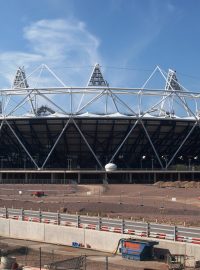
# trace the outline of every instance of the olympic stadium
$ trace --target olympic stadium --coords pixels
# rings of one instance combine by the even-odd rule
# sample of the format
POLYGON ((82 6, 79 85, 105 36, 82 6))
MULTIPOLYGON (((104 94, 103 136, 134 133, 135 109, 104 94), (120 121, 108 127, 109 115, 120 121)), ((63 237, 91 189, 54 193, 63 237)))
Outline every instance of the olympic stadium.
POLYGON ((157 66, 140 88, 126 88, 112 87, 104 78, 100 65, 96 64, 91 72, 87 86, 77 87, 66 86, 62 81, 48 66, 44 65, 40 68, 48 70, 61 86, 41 87, 37 83, 33 86, 29 85, 29 78, 33 75, 26 76, 24 68, 20 67, 15 74, 11 88, 0 89, 1 112, 0 119, 0 182, 5 183, 42 183, 66 183, 73 180, 79 183, 106 181, 122 183, 145 182, 151 182, 161 180, 199 180, 200 174, 200 147, 199 108, 200 93, 187 90, 182 86, 177 77, 176 72, 170 69, 166 73, 157 66), (159 73, 163 80, 162 87, 148 86, 156 73, 159 73), (117 166, 116 170, 108 172, 105 169, 105 164, 113 163, 117 166))

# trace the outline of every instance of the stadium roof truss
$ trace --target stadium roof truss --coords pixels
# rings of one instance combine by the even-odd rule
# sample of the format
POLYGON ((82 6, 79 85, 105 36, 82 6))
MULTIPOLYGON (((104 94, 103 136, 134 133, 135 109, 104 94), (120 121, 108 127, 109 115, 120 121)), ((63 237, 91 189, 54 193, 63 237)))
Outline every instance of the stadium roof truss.
MULTIPOLYGON (((45 168, 61 139, 66 148, 66 154, 71 146, 65 135, 70 129, 72 134, 72 141, 75 130, 78 134, 77 140, 80 144, 84 143, 87 149, 95 161, 96 165, 103 170, 106 163, 113 162, 126 154, 132 162, 140 165, 146 154, 145 144, 149 145, 148 155, 157 163, 160 168, 168 168, 178 156, 182 155, 182 150, 188 139, 199 127, 199 110, 198 105, 200 97, 200 93, 188 91, 178 81, 175 71, 170 70, 166 74, 158 65, 140 88, 125 88, 111 87, 103 77, 100 66, 96 63, 86 87, 69 87, 46 65, 42 65, 36 69, 27 78, 24 69, 20 67, 17 71, 11 88, 0 90, 1 108, 1 122, 0 126, 1 136, 1 159, 8 159, 7 149, 11 160, 14 152, 9 145, 13 145, 18 159, 29 160, 35 168, 40 169, 45 168), (44 68, 61 85, 57 87, 39 87, 37 79, 42 77, 42 72, 44 68), (165 82, 165 88, 152 88, 148 86, 153 77, 159 73, 165 82), (169 155, 167 141, 168 136, 172 136, 171 150, 169 155), (29 86, 28 81, 32 75, 35 79, 35 87, 29 86), (55 130, 52 131, 51 123, 55 122, 55 130), (37 157, 41 154, 43 156, 42 161, 37 157), (46 147, 42 154, 40 149, 46 147), (100 130, 100 122, 104 127, 100 130), (6 143, 7 150, 2 146, 6 143), (32 145, 37 145, 35 151, 32 145), (134 155, 133 160, 129 155, 134 155), (34 74, 38 72, 39 77, 34 74), (41 120, 41 124, 36 123, 41 120), (168 123, 165 128, 164 123, 168 123), (164 129, 168 130, 162 133, 164 129), (139 147, 138 151, 134 150, 139 147)), ((192 144, 194 154, 200 154, 197 145, 200 132, 196 131, 192 144)), ((81 150, 82 144, 76 151, 77 156, 81 150)), ((190 150, 184 150, 190 158, 190 150)))

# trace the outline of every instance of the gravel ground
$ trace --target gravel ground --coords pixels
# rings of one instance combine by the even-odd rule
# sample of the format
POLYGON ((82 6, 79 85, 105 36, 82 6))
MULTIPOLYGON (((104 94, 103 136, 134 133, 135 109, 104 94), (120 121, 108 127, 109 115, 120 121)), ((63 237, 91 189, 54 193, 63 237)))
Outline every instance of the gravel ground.
POLYGON ((19 208, 48 211, 61 211, 65 210, 69 213, 74 213, 105 216, 125 218, 131 218, 135 220, 142 220, 154 222, 161 222, 173 224, 178 224, 200 226, 200 188, 182 188, 170 187, 162 188, 152 185, 142 185, 138 184, 124 185, 108 185, 104 186, 98 185, 16 185, 6 185, 0 185, 0 207, 10 207, 19 208), (39 198, 31 196, 31 193, 36 190, 41 190, 45 192, 46 196, 39 198), (21 196, 18 191, 22 192, 21 196))
MULTIPOLYGON (((128 185, 108 185, 104 186, 98 185, 5 185, 0 185, 0 207, 9 207, 49 211, 61 211, 65 210, 70 213, 76 213, 94 215, 99 214, 103 216, 131 218, 135 220, 139 220, 163 222, 198 226, 200 225, 200 188, 183 188, 171 187, 159 188, 159 186, 134 184, 128 185), (44 191, 46 196, 39 198, 31 196, 32 192, 38 190, 44 191), (21 196, 18 191, 22 192, 21 196)), ((137 264, 138 262, 123 261, 121 257, 117 256, 109 258, 109 270, 141 270, 146 268, 151 269, 166 269, 166 265, 162 263, 152 262, 145 262, 137 264)), ((65 248, 66 254, 49 253, 43 252, 42 261, 43 265, 50 261, 60 260, 80 255, 77 250, 69 251, 65 248)), ((39 261, 38 251, 31 251, 27 256, 21 255, 17 255, 17 260, 22 264, 27 264, 33 266, 38 266, 39 261)), ((106 269, 105 262, 105 257, 90 257, 87 262, 87 270, 101 270, 106 269)))

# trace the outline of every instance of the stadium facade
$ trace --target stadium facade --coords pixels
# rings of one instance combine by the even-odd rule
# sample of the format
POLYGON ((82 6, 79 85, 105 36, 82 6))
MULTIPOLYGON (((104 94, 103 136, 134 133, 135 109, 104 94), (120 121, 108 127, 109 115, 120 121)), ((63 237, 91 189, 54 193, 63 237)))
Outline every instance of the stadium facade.
POLYGON ((64 183, 71 179, 79 181, 99 181, 103 180, 125 182, 167 180, 198 180, 200 173, 200 144, 199 105, 200 93, 188 91, 179 82, 175 71, 170 70, 166 73, 157 67, 147 79, 141 88, 123 88, 111 87, 103 77, 100 66, 96 63, 86 87, 67 87, 46 65, 42 65, 42 69, 47 69, 62 86, 56 87, 47 87, 29 86, 29 77, 27 77, 23 68, 18 69, 14 78, 12 87, 8 89, 1 89, 0 146, 0 182, 53 182, 64 183), (157 72, 164 80, 163 88, 147 87, 157 72), (105 165, 112 162, 117 165, 117 170, 109 173, 105 172, 105 165))

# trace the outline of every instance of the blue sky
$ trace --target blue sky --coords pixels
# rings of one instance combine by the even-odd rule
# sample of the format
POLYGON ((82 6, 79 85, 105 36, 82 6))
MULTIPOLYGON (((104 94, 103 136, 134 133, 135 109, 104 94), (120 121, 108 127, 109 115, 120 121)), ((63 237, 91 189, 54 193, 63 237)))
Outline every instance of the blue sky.
POLYGON ((200 63, 199 59, 200 49, 200 1, 194 0, 187 1, 179 0, 72 0, 36 0, 32 1, 22 0, 9 0, 1 2, 0 19, 0 32, 1 36, 0 49, 0 61, 1 65, 0 76, 1 87, 8 85, 18 65, 23 65, 29 73, 40 64, 45 63, 56 72, 67 85, 85 85, 93 65, 98 62, 102 67, 105 77, 109 82, 111 86, 127 86, 132 87, 141 86, 144 80, 157 65, 166 70, 170 68, 175 69, 180 80, 185 87, 192 90, 199 90, 200 72, 200 63))

